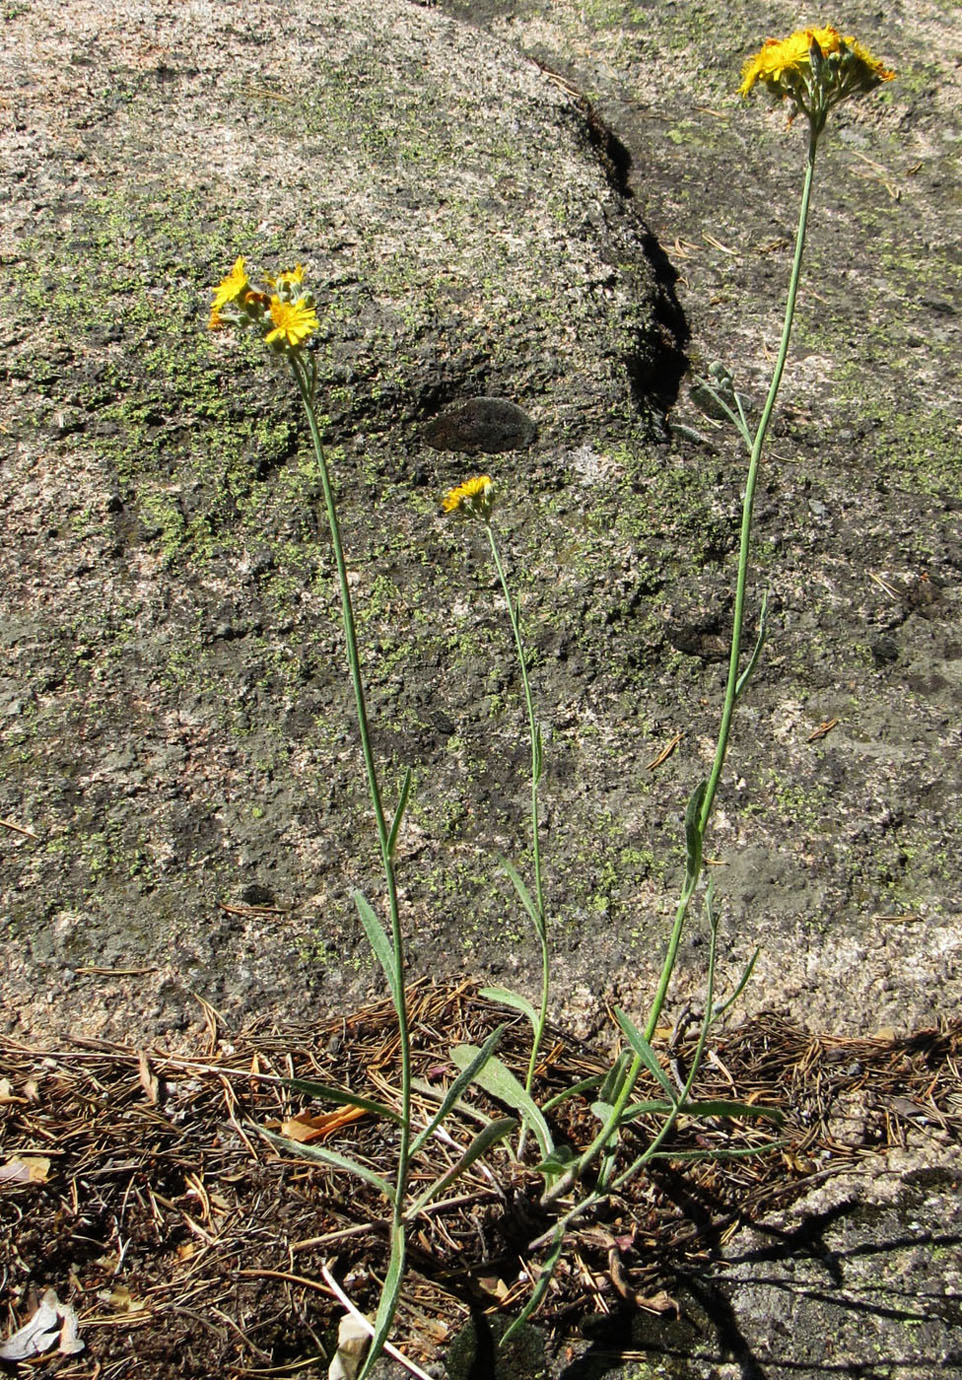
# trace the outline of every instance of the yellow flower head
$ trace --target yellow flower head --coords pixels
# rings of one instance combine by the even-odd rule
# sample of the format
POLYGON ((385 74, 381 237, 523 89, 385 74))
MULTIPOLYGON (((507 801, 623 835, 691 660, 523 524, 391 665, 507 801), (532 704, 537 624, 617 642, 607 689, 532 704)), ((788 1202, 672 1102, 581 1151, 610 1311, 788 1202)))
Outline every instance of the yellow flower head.
POLYGON ((495 484, 489 475, 481 475, 472 478, 449 491, 443 499, 443 509, 445 513, 451 513, 468 518, 476 518, 486 523, 489 522, 495 501, 495 484))
POLYGON ((745 97, 760 82, 776 100, 787 99, 808 117, 817 132, 821 130, 829 109, 850 96, 868 92, 884 81, 892 80, 896 73, 887 69, 851 36, 842 36, 834 27, 800 29, 783 40, 770 39, 744 64, 739 94, 745 97))
POLYGON ((231 272, 213 291, 214 295, 211 320, 212 329, 216 318, 217 324, 221 324, 219 313, 223 307, 238 300, 249 286, 249 281, 245 267, 245 261, 243 257, 238 257, 231 272))
POLYGON ((265 337, 266 343, 283 348, 295 349, 302 345, 320 325, 311 302, 304 297, 292 302, 283 300, 275 295, 270 301, 270 316, 275 326, 265 337))

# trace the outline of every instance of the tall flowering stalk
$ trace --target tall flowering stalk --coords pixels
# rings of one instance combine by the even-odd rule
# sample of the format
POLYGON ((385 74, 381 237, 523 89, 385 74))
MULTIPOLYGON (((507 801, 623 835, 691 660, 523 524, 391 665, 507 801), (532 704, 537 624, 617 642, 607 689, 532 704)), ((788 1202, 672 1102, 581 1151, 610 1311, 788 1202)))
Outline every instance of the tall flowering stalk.
MULTIPOLYGON (((686 1100, 701 1058, 708 1027, 720 1012, 712 1008, 710 970, 709 992, 702 1035, 681 1098, 673 1093, 673 1105, 658 1135, 627 1168, 615 1173, 615 1152, 619 1133, 642 1069, 668 1085, 651 1045, 665 1002, 690 905, 703 873, 703 846, 728 749, 736 704, 757 663, 764 635, 764 605, 756 645, 747 663, 742 666, 742 642, 754 499, 761 458, 787 358, 802 267, 818 144, 830 111, 846 99, 866 93, 895 76, 856 41, 831 27, 800 30, 783 40, 770 40, 744 65, 739 93, 745 98, 760 84, 776 102, 787 101, 791 119, 804 115, 808 128, 807 159, 781 338, 765 403, 754 435, 748 427, 741 401, 736 397, 737 414, 717 390, 707 385, 721 408, 737 426, 750 455, 744 495, 727 681, 713 763, 708 776, 693 792, 686 815, 686 873, 657 986, 643 1033, 622 1012, 616 1012, 633 1054, 618 1091, 607 1106, 600 1130, 583 1154, 546 1188, 542 1201, 546 1204, 562 1199, 600 1159, 594 1190, 568 1209, 553 1229, 532 1245, 550 1247, 549 1260, 524 1316, 539 1304, 560 1251, 566 1226, 607 1193, 616 1190, 654 1158, 680 1112, 690 1110, 686 1100)), ((712 934, 711 970, 713 966, 715 927, 709 888, 708 908, 712 934)), ((751 964, 737 990, 741 990, 751 969, 751 964)))
MULTIPOLYGON (((542 974, 540 1006, 536 1013, 530 1011, 526 1002, 501 989, 487 989, 489 994, 504 999, 528 1012, 532 1020, 534 1035, 524 1087, 525 1093, 530 1095, 547 1018, 550 984, 550 958, 542 867, 538 792, 543 769, 542 737, 535 716, 518 606, 511 593, 492 521, 496 498, 495 486, 489 475, 479 475, 448 491, 443 501, 443 508, 446 513, 482 523, 486 531, 492 558, 502 589, 513 635, 522 682, 528 721, 530 750, 530 816, 534 886, 533 897, 513 866, 505 861, 505 867, 533 924, 541 952, 542 974)), ((519 1154, 524 1144, 523 1134, 519 1154)))
MULTIPOLYGON (((387 820, 372 745, 359 657, 356 627, 331 476, 317 421, 315 405, 316 371, 313 358, 303 349, 319 326, 312 295, 305 289, 302 266, 286 271, 258 286, 250 282, 243 257, 214 291, 209 327, 216 331, 230 327, 252 333, 289 365, 305 412, 320 475, 341 601, 341 615, 366 779, 373 810, 390 917, 387 933, 364 894, 355 891, 354 898, 366 935, 387 977, 398 1022, 401 1074, 401 1116, 378 1104, 364 1104, 397 1122, 399 1139, 396 1175, 392 1186, 344 1157, 313 1146, 314 1156, 338 1168, 351 1170, 382 1188, 392 1203, 391 1258, 374 1326, 373 1341, 358 1379, 367 1375, 382 1350, 393 1320, 405 1264, 405 1211, 411 1155, 411 1067, 408 1012, 404 982, 405 958, 394 859, 398 833, 408 795, 411 775, 406 776, 392 821, 387 820)), ((313 1147, 298 1146, 300 1154, 313 1147)))

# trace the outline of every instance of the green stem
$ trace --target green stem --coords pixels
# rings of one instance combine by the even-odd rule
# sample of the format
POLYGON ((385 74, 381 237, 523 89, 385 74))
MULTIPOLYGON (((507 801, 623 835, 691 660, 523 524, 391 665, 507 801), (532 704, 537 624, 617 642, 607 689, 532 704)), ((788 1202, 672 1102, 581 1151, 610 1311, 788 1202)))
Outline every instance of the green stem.
POLYGON ((530 1093, 546 1022, 549 1000, 550 966, 541 859, 538 796, 538 789, 542 768, 540 735, 536 723, 517 606, 512 598, 492 526, 488 521, 486 525, 493 559, 499 578, 510 618, 521 674, 528 719, 531 757, 531 818, 533 865, 535 884, 535 897, 538 920, 537 928, 542 958, 542 982, 541 1001, 525 1083, 525 1091, 530 1093))
POLYGON ((319 431, 314 405, 313 381, 304 362, 294 353, 289 358, 307 419, 320 474, 340 593, 343 626, 366 776, 374 813, 388 900, 391 938, 398 978, 395 1001, 401 1059, 401 1114, 398 1168, 393 1207, 395 1230, 402 1230, 403 1205, 407 1185, 411 1128, 411 1070, 409 1026, 404 980, 404 946, 394 865, 390 844, 390 832, 385 816, 372 746, 365 700, 354 617, 335 501, 326 455, 319 431))
MULTIPOLYGON (((810 129, 807 164, 780 345, 766 400, 753 443, 743 501, 739 555, 735 593, 728 676, 715 754, 698 817, 699 838, 704 839, 728 750, 738 686, 754 499, 761 457, 787 358, 801 272, 814 173, 818 131, 814 124, 810 129)), ((689 904, 700 876, 700 872, 687 881, 679 902, 660 979, 645 1034, 650 1042, 658 1023, 675 963, 689 904)))
MULTIPOLYGON (((703 841, 727 754, 737 694, 754 499, 760 460, 787 358, 803 258, 818 138, 825 121, 811 120, 807 161, 793 260, 780 345, 765 405, 754 437, 744 495, 728 676, 715 754, 697 818, 698 847, 703 841)), ((616 1132, 642 1068, 642 1059, 636 1055, 630 1065, 622 1089, 601 1129, 573 1167, 543 1196, 542 1202, 551 1202, 577 1182, 616 1132)), ((687 876, 677 909, 644 1036, 649 1043, 654 1036, 664 1006, 690 904, 704 867, 701 863, 687 876)))
POLYGON ((707 826, 727 753, 738 682, 754 498, 760 460, 779 389, 788 353, 804 252, 818 137, 817 127, 811 126, 806 173, 801 202, 794 254, 780 345, 764 408, 756 432, 752 449, 743 503, 739 559, 735 595, 728 678, 715 756, 701 808, 699 824, 703 835, 707 826))

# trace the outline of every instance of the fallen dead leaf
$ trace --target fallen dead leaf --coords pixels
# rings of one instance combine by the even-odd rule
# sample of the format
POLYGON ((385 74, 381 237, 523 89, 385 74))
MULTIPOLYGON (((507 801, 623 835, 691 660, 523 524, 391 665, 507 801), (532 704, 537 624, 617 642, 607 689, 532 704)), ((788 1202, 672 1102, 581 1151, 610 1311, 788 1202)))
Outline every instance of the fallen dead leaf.
POLYGON ((4 1184, 42 1183, 47 1181, 51 1163, 50 1159, 42 1156, 19 1155, 10 1157, 0 1168, 0 1187, 4 1184))
POLYGON ((31 1318, 0 1346, 0 1361, 21 1362, 43 1355, 56 1345, 61 1354, 70 1355, 83 1350, 85 1344, 78 1336, 78 1318, 71 1304, 60 1304, 55 1290, 47 1289, 31 1318))
POLYGON ((326 1137, 341 1128, 366 1115, 364 1108, 345 1106, 332 1112, 315 1114, 301 1113, 279 1122, 267 1123, 271 1129, 279 1129, 280 1134, 295 1142, 306 1143, 326 1137))
POLYGON ((352 1314, 345 1314, 340 1321, 338 1329, 338 1347, 328 1371, 328 1380, 355 1380, 370 1340, 370 1332, 352 1314))
POLYGON ((161 1099, 160 1092, 160 1081, 152 1069, 147 1054, 143 1051, 138 1051, 138 1063, 140 1083, 151 1105, 158 1105, 161 1099))
POLYGON ((134 1298, 127 1287, 123 1285, 117 1285, 113 1289, 99 1291, 96 1297, 118 1312, 132 1314, 144 1311, 148 1306, 145 1300, 134 1298))

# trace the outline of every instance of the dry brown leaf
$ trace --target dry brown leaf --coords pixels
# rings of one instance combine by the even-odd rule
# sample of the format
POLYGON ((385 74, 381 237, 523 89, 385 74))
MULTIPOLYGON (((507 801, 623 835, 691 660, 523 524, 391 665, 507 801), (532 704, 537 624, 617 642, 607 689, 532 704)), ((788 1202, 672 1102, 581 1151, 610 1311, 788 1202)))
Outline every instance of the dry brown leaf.
POLYGON ((300 1113, 273 1125, 279 1125, 280 1134, 295 1142, 306 1143, 322 1138, 366 1115, 364 1108, 345 1106, 333 1112, 316 1114, 300 1113))
POLYGON ((117 1285, 111 1290, 103 1290, 98 1292, 97 1297, 118 1312, 131 1314, 143 1311, 148 1307, 146 1300, 134 1299, 127 1287, 123 1285, 117 1285))
POLYGON ((160 1105, 160 1084, 158 1078, 151 1068, 148 1057, 144 1051, 138 1051, 139 1081, 151 1105, 160 1105))
POLYGON ((503 1300, 510 1292, 510 1289, 503 1279, 498 1276, 480 1276, 477 1281, 481 1288, 499 1300, 503 1300))
POLYGON ((50 1159, 43 1156, 17 1155, 8 1158, 5 1164, 0 1165, 0 1185, 9 1184, 42 1183, 47 1181, 51 1164, 50 1159))

